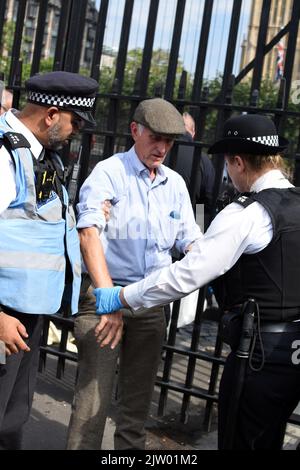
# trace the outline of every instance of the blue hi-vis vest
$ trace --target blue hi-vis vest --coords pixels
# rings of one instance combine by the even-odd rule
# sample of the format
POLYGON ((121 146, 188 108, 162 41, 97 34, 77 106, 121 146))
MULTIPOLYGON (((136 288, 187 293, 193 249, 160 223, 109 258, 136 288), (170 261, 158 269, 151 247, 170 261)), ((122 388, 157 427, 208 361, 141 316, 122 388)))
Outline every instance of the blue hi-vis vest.
MULTIPOLYGON (((18 148, 10 152, 15 164, 17 197, 7 209, 0 214, 0 305, 8 307, 19 312, 31 314, 54 314, 59 310, 62 302, 65 284, 66 255, 69 259, 73 276, 71 302, 71 314, 77 313, 81 278, 81 263, 79 242, 73 208, 69 207, 67 192, 63 186, 64 203, 67 207, 65 220, 62 216, 62 204, 58 196, 54 192, 51 198, 41 205, 37 205, 33 164, 31 152, 26 148, 18 148)), ((13 130, 7 126, 4 115, 0 119, 0 140, 4 133, 13 130)))

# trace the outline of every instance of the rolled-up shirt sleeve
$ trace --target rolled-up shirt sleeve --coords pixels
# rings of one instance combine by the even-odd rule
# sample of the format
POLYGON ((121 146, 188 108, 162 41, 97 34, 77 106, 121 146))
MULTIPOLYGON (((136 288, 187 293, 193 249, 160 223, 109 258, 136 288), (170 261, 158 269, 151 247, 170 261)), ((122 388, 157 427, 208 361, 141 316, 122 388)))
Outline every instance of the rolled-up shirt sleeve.
POLYGON ((112 201, 114 197, 114 191, 110 176, 105 168, 100 164, 97 165, 81 187, 79 198, 79 202, 76 207, 78 218, 77 227, 78 229, 96 226, 101 231, 106 227, 106 221, 102 207, 103 202, 106 200, 112 201))

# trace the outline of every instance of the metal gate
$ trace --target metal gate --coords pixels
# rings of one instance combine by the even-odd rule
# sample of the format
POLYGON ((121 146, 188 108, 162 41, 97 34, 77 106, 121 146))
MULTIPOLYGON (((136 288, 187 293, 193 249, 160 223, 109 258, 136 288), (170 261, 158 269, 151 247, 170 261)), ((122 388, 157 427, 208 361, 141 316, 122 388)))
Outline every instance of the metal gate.
MULTIPOLYGON (((288 156, 295 184, 300 185, 300 114, 293 79, 293 68, 296 56, 300 14, 300 1, 291 0, 289 20, 270 38, 269 32, 272 21, 270 14, 276 0, 264 0, 260 1, 259 22, 253 59, 235 74, 233 72, 239 46, 240 30, 243 13, 247 0, 171 0, 150 0, 144 3, 143 22, 144 44, 132 59, 129 48, 131 30, 139 0, 123 0, 123 7, 118 49, 110 52, 113 62, 111 69, 104 68, 110 79, 104 87, 104 69, 100 62, 107 54, 105 35, 113 0, 101 0, 98 11, 95 2, 86 0, 0 0, 0 32, 2 56, 7 58, 6 73, 7 86, 14 91, 14 107, 18 107, 23 98, 24 69, 31 75, 45 69, 45 36, 49 27, 49 8, 55 9, 57 22, 56 36, 52 39, 53 52, 47 66, 51 69, 86 73, 98 81, 100 86, 94 113, 98 124, 96 130, 85 130, 75 144, 64 152, 63 159, 67 160, 69 152, 73 157, 82 145, 82 158, 79 174, 79 187, 96 163, 118 151, 129 148, 132 143, 129 131, 129 124, 135 109, 141 99, 154 96, 161 96, 170 101, 182 112, 188 110, 195 119, 197 129, 194 150, 193 168, 189 190, 193 203, 195 198, 195 173, 203 151, 220 135, 224 121, 233 113, 263 113, 272 116, 281 134, 287 134, 291 141, 288 156), (217 11, 226 4, 228 24, 226 37, 220 45, 225 53, 220 75, 214 79, 204 75, 208 61, 213 60, 209 42, 217 11), (271 99, 262 101, 260 93, 265 82, 264 61, 282 39, 286 44, 285 62, 281 77, 274 86, 271 99), (195 58, 193 72, 185 70, 180 60, 180 48, 184 39, 184 21, 189 7, 192 18, 193 1, 200 8, 201 18, 197 24, 195 39, 192 45, 195 58), (157 61, 159 66, 164 59, 164 73, 159 73, 159 80, 153 79, 152 70, 156 30, 163 10, 167 13, 165 18, 169 33, 169 46, 157 61), (24 44, 30 43, 24 32, 29 20, 34 24, 30 52, 24 56, 24 44), (12 44, 3 41, 7 32, 9 7, 12 11, 12 44), (135 76, 128 81, 128 68, 133 59, 137 61, 135 76), (237 92, 242 84, 245 90, 242 100, 237 92), (173 7, 173 19, 168 17, 168 5, 173 7), (35 8, 35 13, 30 13, 30 8, 35 8)), ((224 363, 221 340, 217 335, 212 353, 200 351, 201 340, 200 335, 205 314, 203 310, 206 288, 202 288, 200 293, 189 344, 183 348, 176 343, 180 300, 174 303, 171 323, 165 347, 165 358, 162 376, 156 380, 161 389, 158 412, 164 414, 169 390, 182 394, 181 421, 187 421, 190 399, 193 396, 206 400, 205 425, 208 430, 211 424, 213 405, 218 400, 217 387, 219 370, 224 363), (210 377, 207 389, 194 385, 194 375, 199 360, 211 363, 210 377), (185 381, 179 382, 172 378, 172 366, 175 355, 187 357, 185 381)), ((76 361, 76 356, 66 350, 68 330, 72 330, 73 322, 64 311, 50 319, 62 328, 62 338, 58 347, 46 346, 50 317, 46 318, 41 353, 41 369, 48 353, 58 357, 57 374, 62 375, 66 360, 76 361)), ((222 156, 214 156, 213 163, 216 171, 213 214, 221 186, 224 162, 222 156)), ((170 166, 174 165, 178 143, 173 147, 170 166)), ((218 314, 214 319, 218 325, 218 314)))

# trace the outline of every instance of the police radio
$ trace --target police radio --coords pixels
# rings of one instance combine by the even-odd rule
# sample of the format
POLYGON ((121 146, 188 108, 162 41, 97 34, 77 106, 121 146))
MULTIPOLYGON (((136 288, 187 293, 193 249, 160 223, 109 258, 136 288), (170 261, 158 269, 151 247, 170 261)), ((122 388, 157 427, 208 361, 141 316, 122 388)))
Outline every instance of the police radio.
POLYGON ((243 320, 240 340, 238 348, 236 352, 236 356, 243 359, 247 359, 249 356, 251 345, 252 340, 254 335, 255 325, 255 318, 257 310, 257 305, 255 299, 249 298, 245 303, 243 307, 242 314, 243 320))
POLYGON ((36 175, 36 185, 37 201, 40 202, 45 201, 49 199, 54 188, 56 176, 56 171, 51 169, 47 169, 37 174, 36 175))
POLYGON ((82 145, 81 145, 78 152, 78 157, 76 163, 73 165, 71 177, 69 181, 68 188, 69 201, 71 205, 73 205, 75 201, 77 193, 78 185, 78 181, 81 164, 82 150, 82 145))

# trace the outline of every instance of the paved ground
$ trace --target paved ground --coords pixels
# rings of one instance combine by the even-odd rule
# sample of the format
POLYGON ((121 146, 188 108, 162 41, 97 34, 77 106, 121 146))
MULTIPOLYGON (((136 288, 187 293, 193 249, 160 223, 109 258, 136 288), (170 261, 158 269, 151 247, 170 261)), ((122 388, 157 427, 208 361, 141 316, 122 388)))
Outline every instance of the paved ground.
MULTIPOLYGON (((67 426, 69 421, 76 368, 74 363, 68 362, 63 379, 59 380, 55 376, 56 359, 48 357, 46 371, 39 376, 30 420, 26 426, 24 444, 24 449, 43 450, 59 450, 65 448, 67 426)), ((181 397, 178 393, 170 392, 165 416, 161 418, 157 418, 157 407, 159 392, 158 386, 154 394, 150 416, 147 425, 147 448, 159 450, 191 450, 195 449, 206 450, 217 450, 217 436, 216 429, 217 417, 215 412, 212 424, 212 432, 206 433, 203 429, 202 423, 205 403, 198 399, 192 398, 189 417, 187 424, 181 424, 179 418, 181 403, 181 397)), ((115 407, 113 403, 110 415, 107 423, 103 445, 103 449, 113 449, 113 440, 115 407)), ((202 348, 208 352, 212 346, 215 329, 214 324, 208 322, 202 330, 202 348)), ((285 449, 294 449, 300 440, 300 427, 289 426, 287 430, 285 449)), ((196 383, 202 385, 207 385, 210 372, 207 363, 199 362, 196 375, 196 383)), ((177 380, 183 380, 186 368, 185 358, 180 357, 176 361, 173 373, 177 380)), ((183 343, 188 340, 189 328, 185 328, 179 336, 179 340, 183 343)))
MULTIPOLYGON (((67 367, 65 377, 61 380, 56 379, 55 375, 54 364, 55 359, 50 359, 45 373, 39 374, 37 386, 30 420, 26 426, 24 444, 25 449, 61 450, 65 448, 67 425, 69 421, 75 373, 75 366, 70 362, 67 367)), ((201 426, 202 416, 200 407, 197 413, 192 415, 188 425, 184 425, 179 422, 178 415, 180 408, 180 402, 178 397, 171 393, 168 402, 168 412, 164 418, 157 418, 157 406, 158 388, 153 399, 151 413, 147 425, 148 430, 147 449, 189 450, 198 448, 201 443, 201 449, 216 449, 216 426, 214 422, 212 433, 201 432, 201 426)), ((103 445, 103 449, 113 449, 114 415, 116 409, 112 406, 110 417, 107 423, 103 445)))

